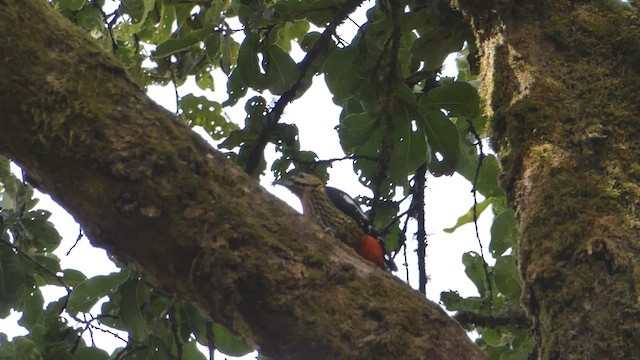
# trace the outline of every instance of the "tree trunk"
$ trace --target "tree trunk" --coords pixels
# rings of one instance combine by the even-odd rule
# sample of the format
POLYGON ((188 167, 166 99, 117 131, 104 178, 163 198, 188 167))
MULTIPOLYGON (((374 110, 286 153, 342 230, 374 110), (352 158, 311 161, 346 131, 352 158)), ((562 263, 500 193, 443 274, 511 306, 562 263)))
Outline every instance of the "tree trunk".
POLYGON ((639 164, 640 115, 640 46, 637 13, 629 5, 616 1, 509 1, 479 4, 471 0, 459 0, 458 4, 473 25, 481 55, 482 94, 491 117, 492 142, 503 164, 502 184, 517 215, 521 237, 518 250, 521 274, 526 288, 525 300, 535 320, 535 332, 539 340, 538 359, 640 359, 640 293, 640 233, 640 168, 639 164))
POLYGON ((211 148, 164 109, 151 101, 129 78, 113 58, 104 53, 83 33, 53 13, 43 0, 0 0, 0 150, 21 165, 34 185, 50 195, 76 218, 96 246, 102 247, 125 262, 133 263, 183 298, 198 304, 216 321, 252 340, 264 354, 280 359, 476 359, 485 357, 461 328, 437 306, 406 285, 361 259, 352 251, 270 195, 222 155, 211 148))

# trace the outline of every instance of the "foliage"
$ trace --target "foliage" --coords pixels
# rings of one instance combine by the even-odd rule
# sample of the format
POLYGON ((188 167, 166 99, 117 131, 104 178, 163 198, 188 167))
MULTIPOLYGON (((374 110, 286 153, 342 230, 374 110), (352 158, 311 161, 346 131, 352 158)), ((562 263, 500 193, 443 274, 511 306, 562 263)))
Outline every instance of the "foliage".
MULTIPOLYGON (((351 41, 338 36, 336 30, 363 2, 359 0, 338 1, 334 0, 278 1, 234 0, 227 2, 156 0, 124 0, 113 5, 100 0, 50 0, 53 9, 85 29, 126 67, 133 79, 144 87, 153 84, 181 86, 191 77, 201 89, 214 89, 213 70, 225 72, 228 98, 222 103, 188 93, 177 98, 180 118, 189 126, 201 125, 230 157, 256 178, 269 167, 277 178, 296 168, 326 176, 331 161, 320 160, 314 152, 301 150, 296 125, 279 123, 286 106, 307 91, 316 75, 323 75, 335 103, 342 108, 337 130, 342 148, 362 184, 372 189, 373 197, 360 199, 385 234, 388 248, 398 251, 407 244, 399 222, 416 216, 410 205, 416 184, 415 171, 424 164, 433 176, 451 175, 456 172, 468 179, 483 198, 448 231, 475 220, 490 207, 494 214, 489 251, 496 261, 491 267, 479 253, 469 252, 462 257, 466 272, 479 291, 479 297, 462 298, 454 292, 442 293, 442 301, 449 310, 478 317, 465 325, 480 332, 478 342, 493 359, 524 359, 532 344, 522 324, 491 322, 492 317, 520 310, 518 303, 522 290, 517 268, 515 219, 498 184, 499 164, 495 156, 478 151, 486 120, 481 115, 476 79, 465 56, 473 51, 469 30, 459 14, 451 10, 445 1, 425 3, 408 0, 386 0, 367 5, 366 18, 351 41), (459 75, 454 79, 439 76, 445 57, 457 52, 459 75), (242 128, 225 115, 225 108, 244 102, 246 114, 242 128), (279 158, 269 165, 263 156, 266 144, 275 145, 279 158), (290 54, 298 47, 304 52, 304 59, 296 63, 290 54)), ((0 178, 3 188, 0 216, 0 316, 7 317, 11 308, 22 312, 20 324, 29 330, 29 335, 0 341, 0 358, 14 356, 69 359, 108 358, 107 353, 87 345, 79 335, 92 328, 115 329, 129 333, 128 346, 116 351, 121 358, 202 358, 194 345, 198 343, 234 356, 252 352, 253 348, 203 315, 196 307, 175 300, 174 296, 141 277, 137 269, 124 267, 120 272, 88 279, 77 270, 60 268, 59 260, 52 253, 61 240, 44 210, 34 210, 33 189, 10 173, 8 160, 1 160, 0 178), (68 294, 45 305, 40 289, 44 284, 63 287, 68 294), (99 315, 91 315, 100 300, 99 315)))

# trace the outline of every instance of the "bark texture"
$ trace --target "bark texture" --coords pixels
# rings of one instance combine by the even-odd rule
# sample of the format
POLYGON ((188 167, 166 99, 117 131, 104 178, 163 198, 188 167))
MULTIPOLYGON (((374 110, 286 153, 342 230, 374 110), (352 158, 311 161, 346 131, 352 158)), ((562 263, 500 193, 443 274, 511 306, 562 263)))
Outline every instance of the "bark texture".
POLYGON ((579 1, 557 0, 480 2, 472 0, 459 0, 457 5, 472 22, 481 54, 482 93, 489 113, 493 117, 491 128, 493 144, 501 159, 504 171, 502 181, 511 204, 516 211, 520 233, 518 252, 521 272, 526 288, 525 301, 535 320, 535 333, 539 339, 538 359, 640 359, 640 232, 640 72, 640 23, 633 8, 619 1, 579 1))
POLYGON ((49 194, 80 222, 94 245, 107 249, 121 260, 138 264, 145 272, 181 296, 199 305, 216 321, 252 340, 264 354, 277 359, 476 359, 485 357, 460 327, 437 306, 401 282, 362 260, 351 250, 325 234, 272 196, 158 105, 149 100, 109 55, 103 53, 86 35, 53 13, 43 0, 0 0, 0 139, 0 151, 18 162, 38 188, 49 194))

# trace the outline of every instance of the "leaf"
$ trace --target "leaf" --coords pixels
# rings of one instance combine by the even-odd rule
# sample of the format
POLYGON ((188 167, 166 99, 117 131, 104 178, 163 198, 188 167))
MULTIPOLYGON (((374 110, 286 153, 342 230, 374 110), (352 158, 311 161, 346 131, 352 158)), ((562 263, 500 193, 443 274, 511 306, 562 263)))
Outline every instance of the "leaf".
POLYGON ((397 182, 399 185, 406 181, 407 176, 415 171, 418 166, 427 161, 428 150, 424 132, 422 128, 412 129, 412 123, 405 107, 398 104, 394 110, 393 117, 393 146, 391 156, 393 160, 390 164, 389 173, 393 181, 397 182))
POLYGON ((267 68, 268 69, 269 91, 275 95, 280 95, 291 88, 300 78, 300 72, 295 61, 283 50, 279 47, 275 45, 268 46, 269 60, 267 68))
POLYGON ((484 297, 487 289, 487 276, 486 271, 483 265, 484 260, 482 258, 478 253, 471 251, 463 254, 462 261, 465 266, 465 272, 467 276, 474 284, 479 292, 480 296, 484 297))
POLYGON ((18 322, 18 324, 30 330, 35 324, 39 322, 44 315, 44 299, 40 290, 35 288, 30 294, 26 294, 23 298, 23 302, 19 310, 22 312, 22 316, 18 322))
POLYGON ((236 67, 239 47, 239 44, 226 32, 222 39, 221 45, 220 47, 222 56, 220 66, 224 73, 228 75, 230 74, 232 69, 236 67))
POLYGON ((427 108, 433 110, 438 110, 443 109, 449 111, 452 116, 462 116, 471 119, 478 117, 480 112, 479 108, 480 100, 476 89, 468 83, 462 82, 454 82, 442 85, 428 92, 425 96, 421 97, 420 102, 421 107, 427 108))
POLYGON ((118 273, 113 273, 103 276, 97 276, 88 279, 82 282, 71 291, 68 301, 67 311, 74 315, 80 312, 87 312, 97 303, 99 299, 117 288, 129 277, 130 273, 127 269, 123 269, 118 273))
POLYGON ((157 44, 161 44, 168 40, 171 36, 172 32, 172 27, 176 19, 175 6, 169 5, 162 3, 156 4, 161 7, 160 12, 160 20, 156 27, 152 36, 152 41, 157 44))
POLYGON ((498 290, 514 302, 519 302, 522 289, 522 286, 518 268, 516 262, 515 257, 511 255, 497 257, 494 267, 494 281, 498 290))
POLYGON ((10 248, 6 245, 0 244, 0 318, 4 318, 8 316, 12 308, 17 308, 22 300, 26 287, 26 282, 27 276, 22 262, 18 259, 18 255, 10 248))
POLYGON ((163 58, 171 55, 177 52, 187 49, 193 45, 202 41, 212 32, 212 29, 204 28, 199 30, 193 31, 181 38, 175 38, 169 39, 162 43, 157 46, 155 51, 152 53, 153 57, 158 58, 163 58))
POLYGON ((325 81, 329 89, 334 96, 336 102, 341 102, 352 96, 358 84, 358 75, 361 64, 360 62, 361 58, 356 46, 350 46, 348 47, 334 50, 325 61, 322 70, 325 74, 325 81))
POLYGON ((66 269, 62 271, 63 275, 62 278, 65 283, 69 286, 74 287, 81 282, 87 279, 85 275, 81 272, 77 270, 73 269, 66 269))
POLYGON ((137 341, 144 341, 150 333, 143 315, 141 309, 149 304, 150 300, 149 290, 145 283, 137 279, 130 279, 121 285, 118 290, 121 296, 119 305, 121 318, 123 324, 133 339, 137 341))
POLYGON ((445 306, 448 311, 461 311, 478 312, 483 306, 483 300, 478 297, 472 297, 462 298, 457 292, 453 291, 449 291, 447 292, 442 292, 440 296, 440 300, 445 306))
POLYGON ((217 323, 213 325, 214 336, 216 343, 216 348, 221 352, 227 355, 241 357, 255 350, 254 348, 246 343, 243 339, 230 333, 227 329, 217 323))
POLYGON ((192 304, 188 303, 184 303, 178 308, 182 322, 181 329, 188 329, 188 331, 192 332, 198 342, 203 345, 207 345, 208 341, 206 333, 206 326, 210 319, 205 314, 192 304))
POLYGON ((195 96, 192 94, 188 94, 179 99, 180 108, 184 115, 188 120, 187 125, 192 127, 198 125, 202 127, 215 141, 229 136, 231 132, 237 130, 238 126, 222 114, 222 106, 218 102, 210 100, 203 96, 195 96))
MULTIPOLYGON (((458 228, 463 225, 473 222, 474 215, 473 212, 473 207, 471 207, 465 214, 459 217, 456 223, 453 227, 443 229, 444 232, 448 233, 452 233, 458 228)), ((476 205, 476 214, 478 218, 483 211, 492 203, 493 199, 491 198, 487 198, 476 205)))
POLYGON ((238 55, 238 66, 237 70, 243 83, 254 88, 259 89, 264 88, 260 85, 265 83, 266 79, 265 75, 261 73, 259 66, 258 47, 260 37, 254 33, 248 33, 239 48, 238 55))
POLYGON ((446 175, 450 175, 455 171, 458 161, 459 154, 458 141, 458 133, 455 126, 448 117, 438 110, 426 110, 424 114, 423 125, 431 152, 431 158, 429 164, 429 169, 434 176, 446 175))
POLYGON ((94 347, 79 347, 73 354, 72 360, 106 360, 110 358, 109 354, 105 351, 101 349, 94 347))
POLYGON ((361 113, 357 114, 348 114, 341 122, 338 130, 342 147, 347 151, 347 149, 351 149, 356 146, 364 144, 370 137, 372 131, 373 131, 379 126, 379 122, 377 118, 373 118, 369 113, 361 113))
POLYGON ((496 329, 488 328, 483 328, 481 332, 482 338, 488 344, 494 347, 499 346, 500 346, 502 341, 503 335, 501 331, 496 329))
POLYGON ((35 246, 40 250, 50 252, 56 249, 59 245, 62 238, 61 237, 53 224, 47 220, 51 215, 48 211, 42 210, 35 211, 30 211, 24 215, 20 221, 27 233, 27 237, 31 240, 30 245, 35 246))
POLYGON ((411 51, 414 59, 425 61, 425 70, 434 70, 442 66, 445 59, 449 54, 460 50, 463 46, 466 37, 466 33, 458 29, 454 26, 428 26, 415 29, 420 37, 412 44, 411 51))
POLYGON ((242 80, 240 74, 236 69, 231 75, 227 83, 227 89, 228 99, 221 104, 225 107, 237 105, 238 100, 246 95, 248 89, 242 80))
POLYGON ((196 341, 191 341, 184 344, 183 345, 183 350, 182 359, 187 360, 205 360, 207 359, 203 353, 198 349, 196 341))
POLYGON ((508 249, 516 245, 518 232, 515 216, 512 210, 507 209, 495 216, 491 228, 491 241, 489 245, 489 249, 494 257, 500 256, 508 249))

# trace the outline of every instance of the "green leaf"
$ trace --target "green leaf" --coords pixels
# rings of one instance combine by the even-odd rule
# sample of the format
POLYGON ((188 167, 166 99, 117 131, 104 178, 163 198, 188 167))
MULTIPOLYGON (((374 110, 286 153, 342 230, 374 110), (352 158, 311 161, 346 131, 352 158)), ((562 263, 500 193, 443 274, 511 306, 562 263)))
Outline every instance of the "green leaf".
POLYGON ((137 341, 144 341, 150 333, 146 323, 143 315, 141 309, 149 304, 150 300, 150 295, 149 290, 145 283, 137 279, 130 279, 124 283, 119 287, 118 291, 121 297, 119 306, 122 323, 128 331, 131 337, 137 341))
POLYGON ((173 24, 176 20, 175 6, 174 6, 161 3, 157 4, 161 7, 160 14, 160 20, 156 27, 152 36, 152 41, 157 44, 161 44, 168 40, 171 37, 173 24))
POLYGON ((247 85, 258 89, 262 89, 259 85, 265 83, 265 75, 261 73, 259 66, 258 47, 260 38, 258 34, 249 31, 240 47, 238 53, 238 66, 237 70, 242 81, 247 85))
POLYGON ((369 113, 360 113, 358 114, 348 114, 341 122, 339 129, 339 135, 342 146, 345 151, 359 145, 366 143, 372 133, 380 124, 377 118, 373 118, 369 113))
POLYGON ((361 58, 356 46, 351 46, 334 50, 325 61, 322 70, 325 74, 325 79, 327 86, 336 99, 334 101, 341 102, 352 96, 358 85, 358 76, 361 65, 361 58))
POLYGON ((88 30, 93 31, 93 30, 102 31, 104 28, 104 22, 101 11, 93 6, 86 6, 77 13, 77 24, 88 30))
POLYGON ((47 220, 51 216, 50 212, 43 210, 38 210, 34 211, 30 211, 24 215, 20 221, 27 233, 27 237, 31 240, 30 244, 37 247, 40 250, 50 252, 56 249, 59 245, 62 238, 61 237, 53 224, 47 220))
POLYGON ((483 300, 478 297, 472 297, 462 298, 457 292, 453 291, 446 292, 441 292, 440 300, 445 306, 448 311, 461 311, 478 312, 482 309, 483 305, 483 300))
POLYGON ((187 125, 192 127, 197 125, 202 126, 207 133, 216 141, 229 136, 231 132, 237 130, 238 126, 222 114, 222 106, 218 102, 210 100, 203 96, 195 96, 192 94, 188 94, 179 99, 180 108, 187 119, 187 125))
POLYGON ((434 70, 442 66, 443 62, 448 55, 461 49, 466 39, 466 32, 460 31, 454 26, 427 26, 416 29, 420 37, 413 43, 411 50, 414 59, 425 61, 425 70, 434 70))
POLYGON ((458 161, 459 154, 458 139, 458 133, 455 124, 452 123, 448 117, 438 110, 429 110, 427 109, 424 114, 423 125, 431 152, 431 158, 429 164, 429 169, 434 176, 446 175, 450 175, 455 171, 458 161))
POLYGON ((39 322, 44 315, 44 299, 40 290, 36 289, 29 293, 24 296, 22 305, 20 309, 22 312, 22 316, 18 322, 18 324, 30 330, 35 324, 39 322))
POLYGON ((73 269, 66 269, 62 271, 63 275, 62 278, 65 283, 69 286, 74 287, 80 283, 81 282, 87 279, 85 275, 81 272, 77 270, 73 269))
POLYGON ((469 84, 464 82, 454 82, 445 84, 433 89, 420 99, 420 105, 425 108, 436 110, 444 109, 450 112, 452 116, 462 116, 471 119, 475 118, 479 116, 479 106, 480 102, 479 97, 475 88, 469 84))
POLYGON ((110 358, 109 354, 105 351, 101 349, 93 347, 80 347, 74 352, 72 360, 106 360, 110 358))
POLYGON ((518 232, 517 231, 517 226, 515 216, 512 210, 507 209, 495 216, 491 228, 491 241, 489 247, 489 249, 494 257, 500 256, 508 249, 516 245, 518 232))
POLYGON ((240 46, 231 36, 230 34, 226 33, 222 38, 220 49, 222 57, 220 65, 222 69, 225 74, 230 74, 232 69, 236 67, 237 63, 238 51, 240 46))
POLYGON ((421 126, 414 129, 412 127, 412 122, 405 107, 397 104, 393 114, 393 138, 392 159, 389 170, 389 176, 400 185, 406 181, 408 175, 413 173, 419 166, 428 160, 427 156, 429 153, 424 131, 421 126))
POLYGON ((192 304, 188 303, 185 303, 178 307, 178 309, 182 323, 181 329, 187 329, 194 334, 196 340, 203 345, 207 345, 208 341, 206 331, 207 322, 211 321, 205 314, 192 304))
POLYGON ((291 88, 300 78, 300 71, 295 62, 286 52, 276 45, 272 45, 268 47, 269 59, 267 69, 269 84, 269 91, 275 95, 280 95, 291 88))
POLYGON ((515 257, 511 255, 497 257, 494 267, 494 281, 498 290, 514 302, 519 302, 522 289, 521 281, 518 268, 516 262, 515 257))
POLYGON ((13 339, 13 344, 15 356, 15 359, 42 359, 43 357, 41 353, 37 349, 36 343, 27 337, 20 336, 13 339))
POLYGON ((486 271, 483 265, 484 260, 482 258, 478 253, 471 251, 463 254, 462 261, 465 266, 465 272, 468 278, 473 282, 477 289, 480 295, 484 297, 487 289, 487 276, 486 271))
POLYGON ((487 328, 483 328, 481 332, 482 338, 488 344, 494 347, 499 346, 500 346, 502 341, 503 335, 501 331, 496 329, 487 328))
MULTIPOLYGON (((501 174, 501 168, 498 161, 494 155, 490 155, 485 154, 482 164, 479 171, 477 182, 474 187, 484 196, 487 197, 504 198, 505 194, 498 182, 499 175, 501 174)), ((468 180, 473 182, 476 176, 478 169, 478 156, 476 148, 463 143, 461 138, 459 144, 460 153, 461 155, 457 171, 468 180)))
POLYGON ((183 345, 183 350, 182 359, 187 360, 205 360, 207 359, 203 353, 198 349, 196 341, 191 341, 184 344, 183 345))
POLYGON ((27 278, 24 267, 17 254, 10 248, 4 244, 0 244, 0 318, 4 318, 8 316, 12 308, 17 308, 22 300, 26 287, 26 280, 27 278))
POLYGON ((153 57, 158 58, 163 58, 171 55, 177 52, 188 49, 189 47, 202 41, 211 33, 212 29, 208 28, 204 28, 199 30, 194 31, 185 36, 181 38, 177 38, 169 39, 162 43, 158 45, 156 49, 153 53, 153 57))
MULTIPOLYGON (((459 217, 456 223, 453 227, 443 229, 444 232, 448 233, 452 233, 458 228, 463 225, 473 222, 474 214, 474 210, 472 206, 465 214, 459 217)), ((493 199, 491 198, 487 198, 476 205, 476 214, 478 218, 483 211, 492 203, 493 199)))
POLYGON ((71 291, 68 301, 67 311, 74 315, 80 312, 87 312, 97 303, 99 299, 117 288, 128 278, 130 274, 129 270, 123 269, 118 273, 112 273, 108 275, 90 278, 82 282, 71 291))
POLYGON ((213 325, 213 330, 216 343, 217 350, 227 355, 241 357, 255 350, 254 348, 246 343, 243 339, 230 333, 227 329, 217 323, 213 325))

